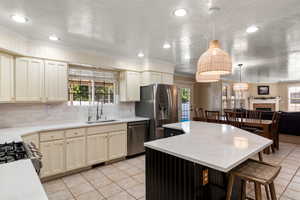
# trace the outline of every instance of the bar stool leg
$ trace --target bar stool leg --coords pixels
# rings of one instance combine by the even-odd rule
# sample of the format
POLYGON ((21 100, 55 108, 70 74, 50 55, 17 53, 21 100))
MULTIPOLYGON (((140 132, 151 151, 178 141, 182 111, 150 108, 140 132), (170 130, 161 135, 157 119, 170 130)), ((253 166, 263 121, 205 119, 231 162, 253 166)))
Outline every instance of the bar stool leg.
POLYGON ((259 159, 259 161, 263 162, 263 159, 262 152, 260 152, 258 153, 259 159))
POLYGON ((270 186, 271 199, 273 200, 277 200, 275 189, 274 182, 272 182, 271 184, 270 182, 269 188, 270 186))
POLYGON ((255 200, 262 200, 261 186, 262 185, 256 182, 255 183, 255 200))
POLYGON ((231 200, 232 191, 235 177, 233 174, 230 174, 228 183, 227 188, 226 200, 231 200))
POLYGON ((267 200, 270 200, 270 197, 268 187, 267 185, 264 185, 266 194, 267 200))
POLYGON ((241 184, 242 188, 241 189, 240 200, 246 200, 246 184, 247 184, 245 180, 242 179, 241 184))

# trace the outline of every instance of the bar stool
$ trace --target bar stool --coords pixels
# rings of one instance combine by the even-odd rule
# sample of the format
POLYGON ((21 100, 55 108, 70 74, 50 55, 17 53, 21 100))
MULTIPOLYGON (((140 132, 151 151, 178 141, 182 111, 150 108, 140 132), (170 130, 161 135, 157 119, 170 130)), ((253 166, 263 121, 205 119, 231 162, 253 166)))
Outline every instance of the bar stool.
POLYGON ((233 185, 234 183, 234 179, 237 177, 241 178, 242 182, 242 187, 241 196, 241 200, 250 199, 246 197, 246 181, 250 182, 254 182, 255 190, 255 199, 258 200, 262 200, 261 185, 265 186, 266 193, 267 197, 268 200, 270 200, 270 197, 268 189, 269 186, 271 196, 271 200, 277 200, 276 194, 275 191, 274 180, 278 175, 281 169, 281 167, 280 166, 276 166, 263 162, 258 161, 251 159, 249 159, 234 169, 230 172, 229 182, 227 188, 227 193, 226 200, 230 200, 231 198, 233 185))

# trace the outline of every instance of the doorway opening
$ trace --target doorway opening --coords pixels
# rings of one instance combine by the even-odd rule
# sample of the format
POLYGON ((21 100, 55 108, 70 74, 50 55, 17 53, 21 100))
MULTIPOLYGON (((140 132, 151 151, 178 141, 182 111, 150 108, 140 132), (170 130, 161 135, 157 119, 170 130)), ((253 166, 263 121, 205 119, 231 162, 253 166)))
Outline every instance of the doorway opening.
POLYGON ((180 121, 182 122, 186 121, 190 121, 191 115, 191 89, 189 88, 180 88, 179 96, 180 110, 181 110, 180 115, 180 121))

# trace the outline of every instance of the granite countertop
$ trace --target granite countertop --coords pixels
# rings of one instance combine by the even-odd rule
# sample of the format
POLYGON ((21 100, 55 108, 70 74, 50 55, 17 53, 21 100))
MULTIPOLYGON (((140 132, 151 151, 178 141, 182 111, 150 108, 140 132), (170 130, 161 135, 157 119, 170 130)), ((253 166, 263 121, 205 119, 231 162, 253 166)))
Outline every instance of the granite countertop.
MULTIPOLYGON (((31 162, 32 161, 28 159, 12 162, 5 164, 0 164, 0 175, 1 179, 0 184, 1 191, 0 195, 0 199, 11 200, 48 200, 47 196, 45 192, 38 176, 31 162)), ((85 122, 71 122, 58 124, 48 125, 44 125, 27 127, 9 128, 0 129, 0 144, 7 142, 18 141, 22 141, 21 136, 33 133, 44 131, 85 127, 106 125, 110 124, 125 123, 139 121, 149 120, 148 118, 136 117, 121 119, 111 122, 107 122, 99 124, 88 124, 85 122)))
POLYGON ((192 122, 186 122, 164 125, 164 127, 174 129, 183 130, 185 134, 144 143, 146 147, 197 163, 204 166, 224 172, 228 172, 235 167, 272 144, 272 141, 268 139, 229 125, 200 122, 190 121, 192 122))

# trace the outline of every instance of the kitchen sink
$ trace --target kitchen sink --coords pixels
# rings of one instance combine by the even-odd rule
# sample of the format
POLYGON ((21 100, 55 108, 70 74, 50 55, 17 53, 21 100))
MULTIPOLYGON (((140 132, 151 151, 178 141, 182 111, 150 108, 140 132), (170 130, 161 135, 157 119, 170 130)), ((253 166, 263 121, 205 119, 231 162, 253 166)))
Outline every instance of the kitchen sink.
POLYGON ((89 121, 85 122, 88 124, 98 124, 96 123, 100 124, 98 123, 104 123, 117 121, 118 120, 110 119, 103 119, 105 120, 101 120, 89 121))

